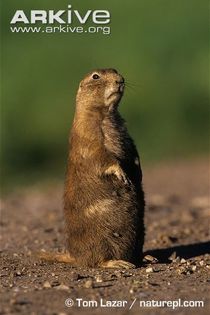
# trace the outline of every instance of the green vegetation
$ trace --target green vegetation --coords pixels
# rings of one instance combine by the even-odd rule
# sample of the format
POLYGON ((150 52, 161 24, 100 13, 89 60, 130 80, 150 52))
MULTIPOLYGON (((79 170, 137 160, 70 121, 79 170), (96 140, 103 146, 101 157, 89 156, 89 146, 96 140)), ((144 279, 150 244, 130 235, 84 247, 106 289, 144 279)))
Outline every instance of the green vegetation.
POLYGON ((3 73, 2 96, 3 104, 1 112, 2 128, 2 144, 1 157, 3 181, 10 186, 15 182, 19 183, 23 180, 30 182, 33 178, 40 179, 51 177, 64 176, 68 142, 68 135, 74 111, 74 100, 78 83, 86 72, 98 67, 114 67, 127 78, 128 86, 121 105, 121 112, 127 121, 130 132, 138 145, 143 163, 176 157, 179 158, 208 153, 209 107, 209 0, 136 0, 123 2, 118 0, 82 1, 45 0, 25 1, 7 0, 2 3, 2 65, 3 73), (83 13, 90 9, 105 9, 111 12, 111 35, 93 34, 42 34, 23 34, 11 32, 9 22, 17 9, 24 9, 27 13, 32 9, 67 9, 68 4, 83 13))

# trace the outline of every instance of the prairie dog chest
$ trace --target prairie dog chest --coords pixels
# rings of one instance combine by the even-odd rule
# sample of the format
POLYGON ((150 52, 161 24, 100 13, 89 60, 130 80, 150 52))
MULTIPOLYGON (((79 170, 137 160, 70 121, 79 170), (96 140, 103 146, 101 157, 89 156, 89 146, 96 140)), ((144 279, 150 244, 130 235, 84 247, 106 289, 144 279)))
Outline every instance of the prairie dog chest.
POLYGON ((112 116, 105 117, 105 118, 102 122, 102 130, 104 138, 104 144, 105 148, 116 156, 120 158, 121 158, 126 155, 126 150, 127 152, 128 147, 126 143, 126 137, 127 131, 126 133, 126 128, 122 122, 119 118, 120 117, 115 117, 114 115, 112 116))

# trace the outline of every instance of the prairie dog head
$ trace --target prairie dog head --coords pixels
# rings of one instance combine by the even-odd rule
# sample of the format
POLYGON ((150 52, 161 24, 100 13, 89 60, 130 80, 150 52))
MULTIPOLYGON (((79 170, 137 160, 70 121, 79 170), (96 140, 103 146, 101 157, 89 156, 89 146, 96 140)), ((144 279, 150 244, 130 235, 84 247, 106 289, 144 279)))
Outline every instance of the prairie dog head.
POLYGON ((105 107, 109 109, 116 108, 123 94, 124 90, 124 78, 114 69, 100 69, 93 71, 87 75, 85 77, 80 83, 76 98, 77 102, 77 106, 85 108, 101 108, 105 107))

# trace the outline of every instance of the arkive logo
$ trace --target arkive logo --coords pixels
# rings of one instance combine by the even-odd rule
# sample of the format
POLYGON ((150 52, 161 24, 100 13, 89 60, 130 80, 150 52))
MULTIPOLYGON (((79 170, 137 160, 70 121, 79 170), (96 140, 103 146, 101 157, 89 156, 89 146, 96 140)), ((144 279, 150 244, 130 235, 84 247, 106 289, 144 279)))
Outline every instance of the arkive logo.
POLYGON ((54 33, 58 31, 62 33, 70 32, 73 33, 99 33, 100 30, 104 34, 110 34, 110 26, 105 26, 111 22, 111 16, 109 10, 92 10, 88 9, 86 12, 82 13, 78 10, 71 7, 73 6, 69 4, 66 10, 31 10, 29 14, 27 14, 22 10, 17 10, 14 14, 10 22, 11 25, 16 25, 16 27, 10 27, 12 32, 24 32, 28 33, 31 32, 35 33, 39 32, 50 33, 54 33), (29 25, 43 24, 46 28, 38 27, 21 27, 22 24, 29 25), (87 22, 94 25, 87 28, 87 29, 83 27, 87 22), (73 24, 78 25, 73 27, 73 24), (54 25, 60 25, 58 26, 52 26, 54 25), (31 31, 27 31, 28 28, 31 31))

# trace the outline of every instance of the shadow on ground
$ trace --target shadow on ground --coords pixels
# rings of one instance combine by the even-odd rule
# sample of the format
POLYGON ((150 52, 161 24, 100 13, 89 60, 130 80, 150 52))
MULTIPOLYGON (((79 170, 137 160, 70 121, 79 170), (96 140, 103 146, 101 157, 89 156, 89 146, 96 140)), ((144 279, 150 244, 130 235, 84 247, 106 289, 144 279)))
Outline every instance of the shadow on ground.
POLYGON ((150 255, 156 257, 160 263, 171 263, 171 261, 169 258, 175 251, 176 255, 176 256, 183 257, 181 258, 188 259, 193 258, 197 256, 208 254, 210 254, 210 242, 206 241, 208 242, 204 242, 186 245, 182 245, 166 248, 151 250, 146 251, 144 254, 146 255, 150 255))

